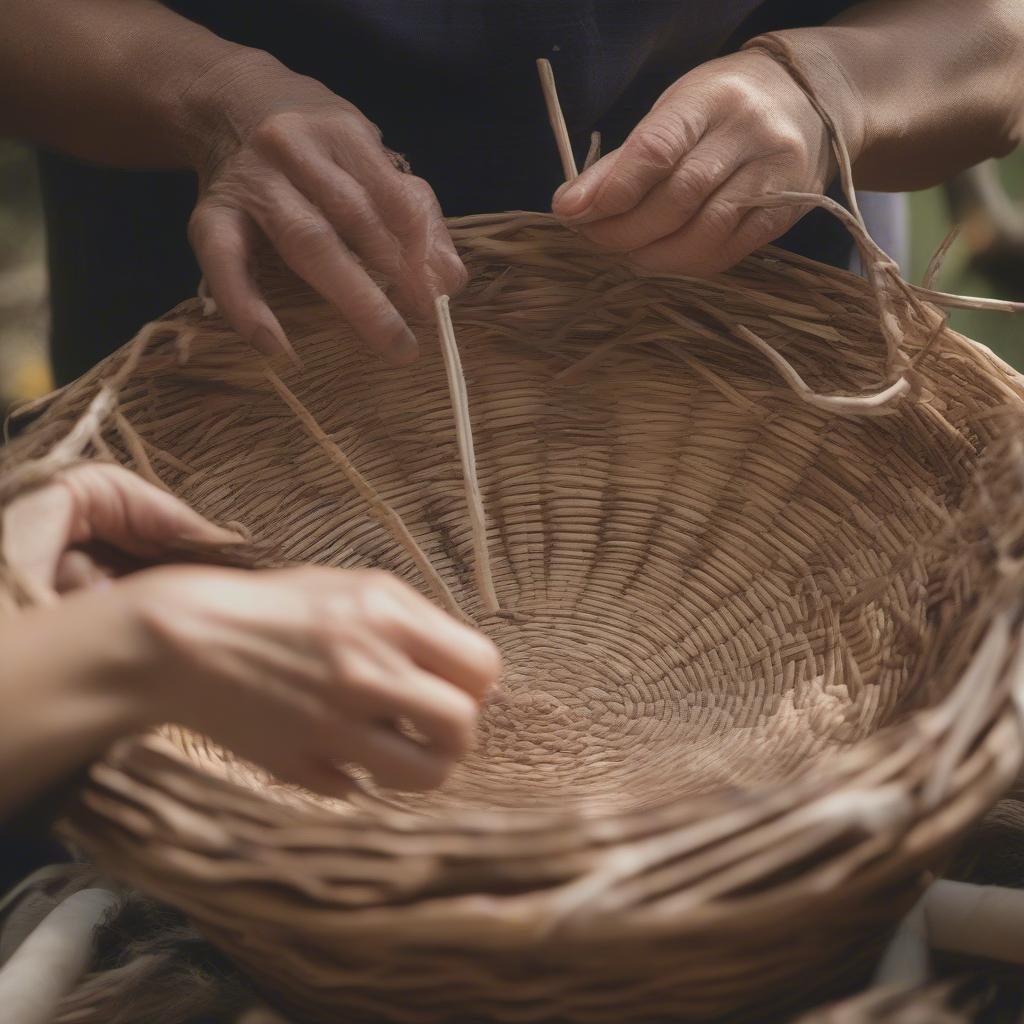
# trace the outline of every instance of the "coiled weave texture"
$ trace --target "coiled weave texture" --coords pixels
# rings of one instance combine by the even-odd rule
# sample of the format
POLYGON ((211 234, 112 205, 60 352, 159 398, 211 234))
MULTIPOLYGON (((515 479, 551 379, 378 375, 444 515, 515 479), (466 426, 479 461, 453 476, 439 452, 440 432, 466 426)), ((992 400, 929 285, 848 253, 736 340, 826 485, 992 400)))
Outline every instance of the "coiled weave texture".
POLYGON ((856 984, 931 868, 1011 782, 1021 756, 1013 693, 1019 638, 1022 382, 983 349, 945 329, 933 307, 896 296, 903 341, 896 360, 879 327, 878 295, 863 280, 769 248, 714 282, 642 276, 539 214, 468 217, 451 225, 473 281, 451 306, 469 400, 498 614, 481 600, 445 368, 432 323, 415 324, 425 352, 413 370, 391 371, 363 352, 329 308, 279 268, 266 268, 262 283, 306 370, 271 372, 196 302, 186 303, 49 403, 5 458, 9 492, 44 477, 73 423, 86 456, 115 458, 160 481, 210 518, 239 523, 252 534, 251 564, 379 565, 454 606, 497 640, 508 664, 504 698, 486 708, 479 746, 437 794, 412 798, 372 790, 337 804, 277 786, 205 742, 176 730, 123 744, 95 769, 64 824, 66 833, 116 874, 181 907, 279 1003, 308 1021, 640 1021, 774 1018, 856 984), (395 540, 394 518, 368 507, 340 463, 355 466, 427 556, 434 578, 395 540), (896 374, 908 385, 864 416, 814 396, 855 396, 891 385, 896 374), (786 361, 787 378, 749 335, 786 361), (100 432, 80 426, 91 401, 100 432))

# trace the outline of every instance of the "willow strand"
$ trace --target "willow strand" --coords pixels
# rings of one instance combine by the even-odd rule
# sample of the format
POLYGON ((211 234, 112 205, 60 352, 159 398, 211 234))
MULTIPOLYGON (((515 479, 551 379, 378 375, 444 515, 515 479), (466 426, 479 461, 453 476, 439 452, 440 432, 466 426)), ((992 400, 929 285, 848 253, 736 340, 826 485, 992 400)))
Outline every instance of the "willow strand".
POLYGON ((477 586, 483 605, 489 613, 496 613, 500 608, 495 590, 488 547, 486 518, 477 474, 475 453, 466 384, 452 322, 448 295, 437 297, 435 304, 439 336, 455 423, 457 442, 464 481, 467 509, 471 526, 477 586))
POLYGON ((341 449, 326 433, 311 413, 268 364, 264 371, 267 380, 290 409, 309 436, 318 444, 331 461, 336 464, 367 504, 368 510, 391 534, 395 540, 414 562, 428 583, 445 610, 461 619, 466 617, 449 587, 434 567, 429 558, 412 535, 401 516, 386 502, 341 449))

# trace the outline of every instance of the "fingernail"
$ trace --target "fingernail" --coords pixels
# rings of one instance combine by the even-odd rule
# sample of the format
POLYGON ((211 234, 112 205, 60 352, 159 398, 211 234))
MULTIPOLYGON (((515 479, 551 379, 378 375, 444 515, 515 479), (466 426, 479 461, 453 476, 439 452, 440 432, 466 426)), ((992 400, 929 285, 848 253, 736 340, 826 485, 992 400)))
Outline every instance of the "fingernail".
POLYGON ((388 347, 386 354, 390 361, 397 365, 405 365, 417 359, 419 349, 418 341, 409 327, 404 326, 392 339, 388 347))
POLYGON ((463 289, 469 280, 469 273, 468 269, 460 257, 455 253, 445 253, 445 259, 449 267, 449 277, 451 284, 448 290, 448 294, 452 295, 457 293, 463 289))
POLYGON ((488 706, 503 705, 507 703, 507 692, 499 685, 493 685, 484 695, 483 702, 484 706, 488 706))
POLYGON ((586 190, 583 185, 575 183, 567 183, 556 192, 553 203, 559 214, 567 216, 575 216, 582 212, 586 205, 586 190))
POLYGON ((189 528, 178 533, 178 538, 181 542, 202 546, 219 545, 223 546, 238 545, 248 543, 247 539, 235 531, 209 523, 208 528, 189 528))
POLYGON ((302 362, 289 340, 283 335, 278 335, 267 328, 262 326, 256 328, 250 336, 249 343, 268 358, 274 358, 284 354, 296 369, 304 369, 302 362))

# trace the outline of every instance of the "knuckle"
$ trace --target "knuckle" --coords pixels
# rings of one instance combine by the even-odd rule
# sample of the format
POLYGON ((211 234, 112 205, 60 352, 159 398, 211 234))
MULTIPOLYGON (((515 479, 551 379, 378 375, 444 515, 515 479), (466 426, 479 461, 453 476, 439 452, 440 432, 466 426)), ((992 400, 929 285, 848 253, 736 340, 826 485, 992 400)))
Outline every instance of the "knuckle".
POLYGON ((429 183, 424 179, 415 175, 402 174, 399 179, 402 187, 407 197, 418 204, 433 204, 436 200, 435 194, 429 183))
POLYGON ((434 755, 424 766, 417 780, 419 787, 424 790, 438 789, 449 777, 454 767, 454 761, 450 758, 434 755))
POLYGON ((794 155, 804 159, 808 153, 808 144, 805 136, 794 123, 788 120, 776 119, 765 127, 765 140, 771 151, 794 155))
POLYGON ((359 597, 359 612, 361 620, 370 628, 376 631, 386 631, 396 624, 401 611, 396 592, 388 579, 376 580, 365 584, 359 597))
POLYGON ((719 176, 717 168, 701 160, 689 160, 673 175, 668 186, 670 199, 674 206, 688 207, 701 202, 717 185, 719 176))
POLYGON ((373 773, 376 782, 384 788, 399 789, 409 791, 426 791, 439 788, 449 776, 454 763, 449 759, 433 753, 421 759, 415 767, 409 766, 382 765, 373 773))
POLYGON ((488 639, 481 637, 480 650, 477 658, 481 673, 487 683, 497 682, 503 672, 503 658, 497 646, 488 639))
POLYGON ((342 682, 346 691, 350 696, 364 701, 368 699, 376 700, 380 697, 382 682, 382 669, 377 661, 367 656, 364 651, 346 644, 338 644, 335 637, 331 637, 327 651, 330 667, 335 680, 342 682))
POLYGON ((632 149, 638 159, 654 169, 667 171, 675 165, 679 148, 679 135, 671 124, 661 119, 638 127, 632 138, 632 149))
MULTIPOLYGON (((362 325, 391 326, 393 321, 397 321, 398 316, 390 302, 377 286, 368 286, 351 292, 347 297, 344 312, 354 323, 362 325)), ((394 329, 398 330, 398 324, 394 323, 394 329)))
POLYGON ((592 224, 581 224, 577 230, 592 243, 604 249, 617 252, 627 251, 635 247, 636 231, 632 224, 625 224, 596 222, 592 224))
POLYGON ((789 210, 767 209, 758 209, 751 213, 744 231, 744 256, 758 246, 769 243, 785 233, 794 222, 793 212, 789 210))
POLYGON ((199 244, 203 234, 208 216, 206 208, 201 205, 197 205, 193 210, 189 218, 187 225, 187 238, 194 247, 199 244))
POLYGON ((461 292, 469 282, 469 272, 462 260, 457 255, 453 254, 444 260, 445 273, 444 277, 451 295, 461 292))
POLYGON ((198 248, 214 240, 216 236, 213 230, 213 223, 214 207, 207 203, 200 202, 194 208, 189 218, 187 226, 187 236, 190 243, 194 248, 198 248))
POLYGON ((402 174, 396 171, 389 184, 388 196, 385 200, 387 210, 400 232, 409 233, 420 228, 436 210, 440 216, 436 197, 430 185, 421 178, 402 174))
POLYGON ((469 752, 473 747, 479 711, 477 704, 469 697, 459 691, 456 695, 458 699, 452 701, 444 716, 446 731, 446 745, 453 754, 460 757, 469 752))
POLYGON ((720 240, 729 236, 735 228, 738 217, 737 210, 731 203, 721 202, 709 202, 702 213, 703 227, 708 235, 720 240))
POLYGON ((335 245, 337 241, 336 233, 326 222, 312 215, 300 215, 287 218, 278 227, 275 241, 282 250, 301 254, 308 253, 319 253, 335 245))
POLYGON ((302 131, 304 124, 304 116, 294 111, 280 111, 268 115, 254 129, 251 136, 252 147, 258 151, 276 156, 289 150, 293 145, 297 134, 302 131))
POLYGON ((376 235, 382 240, 387 236, 380 229, 373 203, 365 189, 353 181, 338 198, 339 214, 341 220, 359 229, 365 230, 369 227, 373 228, 376 235))
POLYGON ((748 75, 735 72, 723 74, 716 83, 726 101, 735 113, 751 113, 758 112, 764 108, 765 96, 762 87, 751 79, 748 75))

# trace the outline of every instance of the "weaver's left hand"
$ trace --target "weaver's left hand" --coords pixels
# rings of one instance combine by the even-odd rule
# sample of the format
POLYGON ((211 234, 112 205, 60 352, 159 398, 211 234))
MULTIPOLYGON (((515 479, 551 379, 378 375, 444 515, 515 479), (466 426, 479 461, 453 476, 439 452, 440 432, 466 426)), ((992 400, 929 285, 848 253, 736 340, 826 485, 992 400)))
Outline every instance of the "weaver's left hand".
POLYGON ((757 248, 781 236, 805 211, 792 208, 763 209, 743 204, 750 197, 778 191, 824 192, 834 172, 834 160, 824 123, 798 85, 781 66, 765 54, 750 49, 707 63, 686 74, 665 92, 619 149, 612 151, 554 194, 553 213, 598 245, 629 253, 635 263, 652 270, 704 277, 727 269, 757 248))
POLYGON ((51 591, 60 593, 97 583, 118 573, 117 561, 146 563, 160 558, 168 548, 183 542, 214 545, 239 542, 239 536, 213 524, 173 496, 158 489, 122 467, 103 463, 82 463, 60 473, 50 483, 17 497, 3 512, 3 552, 6 562, 41 595, 51 591), (89 551, 92 545, 102 545, 103 552, 89 551))

